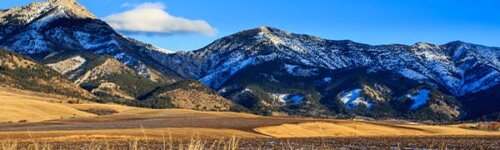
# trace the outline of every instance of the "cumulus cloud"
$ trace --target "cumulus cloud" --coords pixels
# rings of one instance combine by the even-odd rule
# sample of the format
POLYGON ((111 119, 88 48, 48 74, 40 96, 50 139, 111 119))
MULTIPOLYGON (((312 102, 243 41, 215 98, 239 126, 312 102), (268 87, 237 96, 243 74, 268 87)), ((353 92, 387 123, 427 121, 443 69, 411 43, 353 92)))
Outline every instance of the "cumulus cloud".
POLYGON ((202 20, 192 20, 180 17, 173 16, 165 11, 165 4, 158 2, 155 3, 148 2, 137 5, 135 5, 128 3, 121 4, 124 7, 131 7, 132 9, 127 11, 116 14, 113 14, 103 18, 111 26, 115 29, 123 32, 144 34, 156 34, 167 35, 183 33, 194 33, 208 35, 215 35, 217 31, 210 25, 206 21, 202 20))

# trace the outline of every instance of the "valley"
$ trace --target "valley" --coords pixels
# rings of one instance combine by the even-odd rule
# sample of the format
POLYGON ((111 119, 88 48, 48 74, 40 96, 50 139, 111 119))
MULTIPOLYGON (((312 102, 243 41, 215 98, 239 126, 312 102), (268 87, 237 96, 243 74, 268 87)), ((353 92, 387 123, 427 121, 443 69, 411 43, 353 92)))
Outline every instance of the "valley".
MULTIPOLYGON (((328 144, 322 146, 330 146, 339 147, 337 140, 341 143, 348 139, 355 139, 354 143, 360 140, 369 140, 378 137, 385 139, 398 139, 404 137, 417 139, 425 137, 453 137, 457 139, 477 138, 482 139, 487 143, 494 144, 491 140, 500 138, 500 131, 486 131, 464 127, 476 125, 472 124, 442 125, 438 126, 392 121, 343 120, 333 119, 321 119, 294 117, 268 117, 249 114, 228 112, 209 112, 180 109, 152 109, 140 108, 111 104, 101 104, 85 101, 79 103, 69 104, 61 98, 35 95, 29 92, 1 90, 0 97, 15 100, 17 104, 30 104, 23 107, 12 104, 8 101, 2 101, 1 112, 12 112, 12 114, 3 113, 0 125, 0 141, 7 142, 14 142, 28 146, 34 141, 53 144, 52 146, 72 146, 67 143, 82 144, 89 143, 105 145, 102 141, 130 144, 137 140, 144 144, 160 149, 162 140, 168 137, 177 141, 189 141, 194 138, 206 141, 212 141, 223 138, 228 139, 236 137, 242 145, 253 145, 261 143, 265 146, 273 146, 267 142, 274 141, 298 141, 314 145, 317 137, 328 144), (89 109, 100 110, 114 110, 115 113, 104 115, 86 113, 89 109), (36 118, 37 115, 21 112, 31 112, 39 114, 45 114, 45 118, 36 118), (24 122, 11 121, 9 120, 28 120, 24 122), (16 110, 21 108, 26 110, 16 110)), ((394 146, 400 142, 388 142, 386 146, 394 146)), ((409 142, 403 139, 402 143, 409 142)), ((439 142, 434 144, 439 147, 439 142)), ((283 146, 288 146, 282 142, 283 146)))

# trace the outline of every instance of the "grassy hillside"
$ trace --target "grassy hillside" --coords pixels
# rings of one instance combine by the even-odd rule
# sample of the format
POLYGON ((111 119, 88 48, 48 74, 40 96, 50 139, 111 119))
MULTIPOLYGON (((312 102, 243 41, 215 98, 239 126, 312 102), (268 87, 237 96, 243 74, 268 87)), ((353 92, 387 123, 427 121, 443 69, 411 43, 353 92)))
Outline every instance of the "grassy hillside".
POLYGON ((191 80, 185 80, 173 84, 161 86, 149 93, 144 95, 140 98, 141 100, 132 105, 137 105, 145 107, 156 108, 179 108, 199 110, 222 111, 243 111, 244 109, 240 106, 225 98, 221 96, 215 91, 203 85, 197 81, 191 80))
POLYGON ((64 99, 54 98, 50 98, 46 96, 38 96, 30 94, 26 94, 18 93, 12 91, 8 91, 4 89, 0 89, 0 122, 35 122, 48 120, 61 119, 73 118, 84 117, 92 117, 96 115, 87 113, 68 106, 64 99), (64 103, 57 103, 62 102, 64 103))
POLYGON ((92 98, 92 95, 88 92, 75 85, 71 82, 62 76, 57 72, 53 70, 48 67, 41 65, 32 60, 28 58, 14 53, 6 50, 0 50, 0 84, 7 88, 14 88, 33 91, 37 92, 57 94, 72 97, 88 99, 92 98))

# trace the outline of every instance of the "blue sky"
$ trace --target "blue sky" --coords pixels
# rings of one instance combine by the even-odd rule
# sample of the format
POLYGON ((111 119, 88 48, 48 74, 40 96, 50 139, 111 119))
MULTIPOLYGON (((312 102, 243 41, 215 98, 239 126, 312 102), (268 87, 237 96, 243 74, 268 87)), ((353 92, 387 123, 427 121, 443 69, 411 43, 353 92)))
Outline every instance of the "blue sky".
MULTIPOLYGON (((490 46, 500 47, 500 12, 498 8, 500 1, 496 0, 307 0, 189 0, 77 0, 100 18, 105 18, 113 14, 118 14, 129 11, 138 5, 148 2, 157 2, 163 5, 162 10, 175 17, 202 21, 208 24, 210 28, 210 33, 199 30, 191 32, 170 32, 166 34, 155 34, 135 32, 121 32, 129 36, 167 49, 178 50, 191 50, 200 48, 219 38, 242 30, 254 28, 265 25, 282 29, 290 32, 311 34, 325 38, 337 40, 348 39, 362 43, 375 44, 389 44, 393 43, 410 44, 418 42, 426 42, 438 44, 443 44, 450 41, 458 40, 490 46)), ((31 0, 0 0, 0 8, 6 8, 23 5, 32 2, 31 0)))

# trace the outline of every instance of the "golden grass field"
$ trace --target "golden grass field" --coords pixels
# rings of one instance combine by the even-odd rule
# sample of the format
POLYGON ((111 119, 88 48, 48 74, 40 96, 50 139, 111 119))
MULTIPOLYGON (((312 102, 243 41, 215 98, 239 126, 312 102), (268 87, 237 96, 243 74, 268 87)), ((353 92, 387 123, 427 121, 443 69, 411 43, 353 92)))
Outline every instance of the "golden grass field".
POLYGON ((86 113, 59 103, 55 103, 47 102, 52 100, 54 101, 57 99, 48 98, 44 98, 36 96, 31 96, 17 93, 13 92, 1 91, 0 89, 0 122, 14 122, 25 121, 34 122, 66 118, 79 117, 91 117, 95 116, 94 114, 86 113))
POLYGON ((240 113, 224 112, 207 112, 178 109, 149 109, 124 106, 113 104, 99 104, 88 102, 84 102, 80 104, 68 104, 63 98, 22 92, 0 90, 0 123, 0 141, 12 141, 27 142, 32 141, 71 142, 95 140, 148 140, 163 139, 167 136, 177 139, 189 139, 194 137, 206 139, 217 139, 234 137, 253 140, 260 139, 306 138, 348 138, 371 137, 412 137, 419 136, 423 137, 444 136, 485 136, 500 140, 500 131, 483 131, 463 128, 464 125, 445 125, 441 126, 395 123, 380 121, 342 120, 287 117, 266 117, 240 113), (114 114, 100 116, 86 111, 91 109, 98 110, 115 110, 114 114))
POLYGON ((267 135, 274 137, 285 138, 310 137, 339 137, 358 136, 356 137, 365 136, 434 136, 469 135, 500 135, 500 132, 496 132, 473 130, 464 129, 456 125, 437 126, 425 125, 395 125, 378 123, 357 121, 339 121, 335 123, 323 122, 313 122, 294 124, 285 124, 277 126, 264 127, 256 128, 255 131, 267 135))

